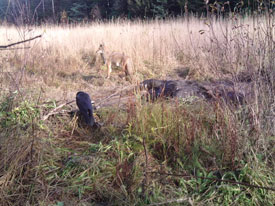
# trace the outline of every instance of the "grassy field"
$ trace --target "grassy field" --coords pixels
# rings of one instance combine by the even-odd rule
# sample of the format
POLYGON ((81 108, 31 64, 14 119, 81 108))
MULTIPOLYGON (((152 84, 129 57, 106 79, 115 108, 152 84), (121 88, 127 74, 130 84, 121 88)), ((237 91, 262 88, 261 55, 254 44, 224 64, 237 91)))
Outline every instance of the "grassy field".
POLYGON ((257 205, 274 205, 274 177, 275 106, 274 101, 275 81, 274 52, 275 30, 274 17, 268 14, 245 18, 237 16, 229 19, 199 19, 194 17, 164 21, 159 20, 144 22, 119 21, 69 26, 54 26, 50 25, 18 27, 4 25, 0 26, 0 45, 6 45, 42 34, 41 38, 0 51, 0 205, 50 205, 54 206, 71 205, 257 205), (234 79, 240 72, 251 74, 253 78, 256 96, 252 102, 234 109, 219 105, 203 102, 159 100, 153 103, 147 102, 137 94, 127 94, 133 96, 133 101, 123 102, 111 105, 111 99, 104 98, 149 78, 168 79, 212 80, 226 78, 234 79), (122 51, 133 59, 136 82, 131 83, 124 80, 122 71, 114 70, 110 79, 106 79, 107 70, 95 52, 102 42, 109 51, 122 51), (58 106, 75 99, 76 92, 81 90, 89 93, 96 106, 102 103, 101 108, 95 111, 96 120, 104 124, 101 129, 92 131, 79 125, 76 117, 68 114, 77 108, 74 102, 57 110, 58 106), (227 182, 216 181, 217 179, 229 180, 227 182), (236 184, 229 181, 244 183, 246 185, 236 184), (250 187, 254 185, 270 189, 250 187), (47 119, 42 119, 53 112, 47 119), (261 78, 264 73, 267 78, 261 78))

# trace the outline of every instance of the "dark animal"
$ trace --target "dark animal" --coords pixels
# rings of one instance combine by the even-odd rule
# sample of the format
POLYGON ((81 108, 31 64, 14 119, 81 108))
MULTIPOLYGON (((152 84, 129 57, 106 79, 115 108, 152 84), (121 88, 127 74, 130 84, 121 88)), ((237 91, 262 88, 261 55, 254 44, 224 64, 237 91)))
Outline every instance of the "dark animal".
POLYGON ((92 127, 94 126, 95 122, 93 115, 93 110, 91 100, 89 94, 81 91, 76 94, 76 103, 80 111, 80 112, 83 116, 85 120, 86 124, 92 127))
POLYGON ((147 96, 147 100, 151 99, 152 100, 154 101, 161 96, 162 92, 164 91, 165 81, 163 80, 150 79, 143 81, 140 85, 140 89, 142 90, 144 89, 148 91, 149 96, 147 96))
POLYGON ((215 101, 220 99, 226 103, 231 104, 245 104, 245 97, 249 95, 251 96, 251 83, 235 83, 231 81, 223 80, 219 80, 211 82, 205 82, 181 80, 163 80, 149 79, 144 81, 140 85, 141 90, 143 88, 147 89, 149 94, 149 98, 153 101, 160 97, 164 97, 169 98, 169 97, 178 98, 187 98, 193 96, 210 101, 215 101))
POLYGON ((162 80, 150 79, 142 82, 140 86, 142 90, 143 88, 147 89, 152 100, 154 100, 162 96, 165 97, 171 97, 186 98, 192 96, 197 96, 203 98, 207 98, 208 96, 205 89, 198 84, 198 83, 194 81, 178 80, 162 80))

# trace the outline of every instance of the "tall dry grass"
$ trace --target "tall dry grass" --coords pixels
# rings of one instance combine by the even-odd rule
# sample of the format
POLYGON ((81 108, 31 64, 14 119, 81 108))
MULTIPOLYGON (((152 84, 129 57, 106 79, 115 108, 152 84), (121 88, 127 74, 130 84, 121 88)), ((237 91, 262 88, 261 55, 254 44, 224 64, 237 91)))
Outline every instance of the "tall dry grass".
MULTIPOLYGON (((156 69, 158 74, 164 75, 170 72, 178 65, 187 65, 203 76, 213 76, 213 69, 220 70, 222 67, 224 70, 235 71, 241 69, 245 66, 253 65, 258 58, 265 60, 265 49, 267 41, 264 39, 267 31, 272 33, 270 35, 274 36, 274 26, 271 21, 269 24, 264 17, 255 18, 217 19, 208 20, 204 19, 199 19, 194 17, 188 20, 182 19, 177 19, 166 21, 157 20, 148 22, 142 22, 116 21, 108 23, 96 23, 85 25, 68 26, 60 27, 49 25, 44 25, 40 27, 19 28, 2 26, 0 32, 0 45, 19 40, 39 34, 43 33, 43 38, 35 43, 30 43, 33 49, 14 52, 22 54, 29 53, 29 61, 39 62, 46 61, 50 58, 57 58, 61 61, 68 60, 75 60, 75 64, 71 65, 59 65, 56 63, 57 70, 74 71, 89 69, 83 65, 82 58, 84 53, 93 53, 98 47, 100 43, 104 42, 109 51, 121 51, 132 57, 137 72, 146 72, 151 73, 150 68, 156 69), (224 60, 219 62, 217 59, 224 60)), ((2 54, 6 52, 1 51, 2 54)))
POLYGON ((74 99, 75 93, 80 90, 88 91, 95 100, 103 98, 128 83, 113 72, 111 80, 106 80, 106 68, 102 67, 99 59, 95 52, 100 44, 104 43, 108 51, 121 51, 132 57, 137 79, 141 81, 146 78, 175 79, 181 78, 184 72, 184 78, 205 80, 229 77, 234 79, 241 72, 255 74, 255 78, 260 80, 255 86, 257 97, 254 101, 253 116, 256 127, 261 128, 260 119, 266 116, 271 117, 269 122, 274 122, 271 110, 274 100, 274 47, 275 31, 274 17, 270 12, 266 14, 244 18, 240 16, 234 16, 228 19, 217 18, 207 19, 201 19, 194 17, 187 19, 173 19, 165 21, 157 20, 145 22, 139 21, 125 21, 119 20, 106 23, 98 22, 90 24, 57 26, 49 25, 44 25, 37 27, 28 26, 20 28, 2 25, 0 29, 0 45, 5 45, 20 40, 29 38, 39 34, 43 34, 41 39, 15 46, 20 49, 1 50, 1 81, 0 85, 2 93, 19 92, 22 99, 31 96, 38 96, 40 100, 63 100, 74 99), (265 80, 257 78, 265 74, 265 80), (259 97, 262 93, 265 97, 259 97))
MULTIPOLYGON (((222 77, 229 74, 235 74, 240 71, 247 70, 256 71, 266 66, 273 52, 268 51, 269 45, 274 39, 266 41, 266 33, 269 32, 270 38, 274 38, 274 24, 267 21, 265 16, 261 17, 251 18, 214 19, 207 20, 193 17, 188 20, 182 19, 175 19, 167 21, 156 20, 147 22, 137 21, 133 22, 125 21, 115 21, 107 23, 98 23, 70 26, 63 26, 43 25, 39 27, 28 27, 20 28, 9 26, 0 26, 0 45, 4 45, 34 36, 38 34, 43 34, 42 39, 23 44, 30 49, 8 50, 1 51, 2 71, 19 73, 17 68, 21 68, 21 77, 26 70, 33 76, 24 76, 28 86, 35 82, 37 87, 50 88, 53 94, 48 97, 56 98, 60 88, 68 93, 72 90, 83 89, 87 86, 91 90, 97 89, 80 78, 69 78, 64 80, 64 76, 90 75, 94 70, 100 73, 99 77, 107 76, 98 63, 94 66, 95 52, 100 43, 104 43, 108 51, 120 51, 130 56, 133 60, 136 73, 139 80, 147 78, 178 78, 177 74, 185 70, 189 71, 189 78, 204 79, 222 77)), ((16 76, 8 78, 14 83, 22 82, 21 78, 16 76)), ((107 88, 116 86, 112 81, 104 84, 107 88)), ((66 99, 70 97, 64 93, 66 99)), ((22 44, 16 47, 23 47, 22 44)), ((98 81, 103 82, 103 78, 98 81)), ((103 83, 98 83, 101 87, 103 83)), ((19 86, 24 87, 24 84, 19 86)))
MULTIPOLYGON (((76 91, 83 90, 89 92, 95 100, 106 96, 127 83, 113 72, 111 80, 106 80, 106 68, 102 67, 99 59, 95 52, 100 44, 104 43, 108 51, 118 51, 123 52, 132 58, 136 74, 136 78, 140 81, 147 78, 175 79, 183 77, 191 79, 214 79, 228 77, 233 78, 240 72, 256 73, 262 71, 270 74, 269 102, 271 101, 274 89, 274 49, 275 27, 273 14, 266 14, 246 18, 235 16, 229 19, 216 18, 208 19, 201 19, 194 17, 187 19, 156 20, 147 22, 137 21, 125 21, 119 20, 106 23, 98 22, 90 24, 61 26, 45 25, 37 27, 28 26, 20 28, 2 25, 0 29, 0 45, 5 45, 20 40, 29 38, 39 34, 44 34, 41 39, 15 46, 21 49, 9 50, 1 50, 1 81, 0 85, 1 91, 7 93, 16 91, 20 93, 22 98, 35 93, 45 99, 67 100, 73 99, 76 91)), ((255 117, 259 118, 261 106, 259 99, 255 100, 258 105, 254 112, 255 117)), ((259 94, 265 93, 262 88, 256 85, 259 94)))

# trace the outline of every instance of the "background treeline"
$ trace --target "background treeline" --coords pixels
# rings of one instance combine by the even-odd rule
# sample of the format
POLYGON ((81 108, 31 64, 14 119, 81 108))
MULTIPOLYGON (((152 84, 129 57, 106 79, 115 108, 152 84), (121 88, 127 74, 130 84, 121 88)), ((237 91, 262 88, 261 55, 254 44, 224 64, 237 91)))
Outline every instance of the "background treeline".
POLYGON ((99 19, 125 18, 130 19, 141 19, 162 18, 182 16, 188 14, 189 12, 200 16, 215 13, 225 16, 232 12, 236 12, 246 14, 256 11, 260 11, 264 8, 273 9, 275 0, 246 0, 242 1, 238 0, 222 0, 218 1, 210 0, 0 0, 0 19, 13 23, 31 23, 52 22, 56 23, 67 22, 91 21, 99 19))

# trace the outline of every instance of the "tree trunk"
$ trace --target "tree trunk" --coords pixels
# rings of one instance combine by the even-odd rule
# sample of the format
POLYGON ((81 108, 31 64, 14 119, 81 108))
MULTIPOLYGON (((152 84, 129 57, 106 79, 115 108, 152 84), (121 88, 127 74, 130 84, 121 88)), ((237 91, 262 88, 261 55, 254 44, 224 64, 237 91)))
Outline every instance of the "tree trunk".
POLYGON ((53 19, 55 22, 55 7, 54 0, 52 0, 52 7, 53 19))
POLYGON ((42 0, 42 6, 43 14, 43 18, 45 18, 45 2, 46 1, 42 0))

